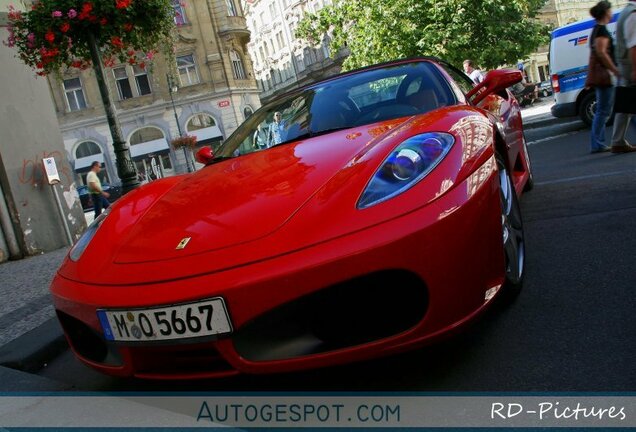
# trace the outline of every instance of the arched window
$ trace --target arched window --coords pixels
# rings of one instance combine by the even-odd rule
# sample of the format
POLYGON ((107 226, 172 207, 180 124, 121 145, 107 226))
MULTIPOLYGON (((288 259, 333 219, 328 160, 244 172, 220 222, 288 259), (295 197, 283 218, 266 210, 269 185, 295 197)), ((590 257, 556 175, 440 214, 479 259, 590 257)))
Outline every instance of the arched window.
POLYGON ((171 175, 174 173, 173 162, 170 155, 170 149, 164 132, 158 127, 151 126, 138 129, 131 134, 129 139, 130 147, 130 152, 138 173, 139 179, 142 183, 171 175))
POLYGON ((160 129, 153 127, 146 127, 136 131, 131 135, 130 140, 130 145, 135 145, 157 140, 164 139, 165 137, 163 133, 160 129))
POLYGON ((211 146, 214 151, 216 151, 223 140, 223 136, 216 120, 210 115, 206 113, 197 113, 188 119, 186 123, 186 132, 190 135, 194 135, 197 139, 196 149, 204 146, 211 146))
POLYGON ((189 132, 210 127, 216 126, 216 122, 215 122, 214 118, 207 114, 199 113, 189 119, 186 125, 186 130, 189 132))
POLYGON ((242 61, 238 53, 234 50, 230 50, 230 58, 232 63, 233 73, 235 79, 246 79, 246 76, 242 61))
POLYGON ((102 153, 102 151, 98 144, 92 141, 86 141, 81 143, 76 147, 75 152, 75 159, 79 159, 92 156, 97 155, 102 153))
POLYGON ((244 109, 244 118, 246 119, 253 114, 253 110, 250 106, 246 106, 244 109))

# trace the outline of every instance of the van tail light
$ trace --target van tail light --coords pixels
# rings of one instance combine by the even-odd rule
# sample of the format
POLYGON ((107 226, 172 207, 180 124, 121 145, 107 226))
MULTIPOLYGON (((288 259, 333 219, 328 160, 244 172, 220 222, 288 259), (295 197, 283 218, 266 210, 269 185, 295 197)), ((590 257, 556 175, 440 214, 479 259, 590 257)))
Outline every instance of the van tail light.
POLYGON ((560 92, 560 89, 558 76, 557 74, 553 74, 551 78, 553 91, 556 93, 560 92))

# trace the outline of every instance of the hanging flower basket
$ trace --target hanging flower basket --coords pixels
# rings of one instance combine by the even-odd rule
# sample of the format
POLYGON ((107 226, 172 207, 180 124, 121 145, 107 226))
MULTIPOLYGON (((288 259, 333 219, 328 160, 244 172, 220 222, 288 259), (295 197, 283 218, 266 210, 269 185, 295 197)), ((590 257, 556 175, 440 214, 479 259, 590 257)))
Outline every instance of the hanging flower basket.
POLYGON ((136 64, 143 67, 151 63, 157 47, 165 47, 169 53, 172 44, 174 25, 174 10, 169 0, 41 0, 33 2, 29 11, 20 11, 9 5, 8 39, 3 43, 17 50, 17 56, 41 76, 60 71, 63 67, 83 69, 93 66, 89 50, 89 36, 93 37, 99 48, 102 59, 107 66, 112 66, 117 58, 121 63, 136 64))
POLYGON ((196 145, 197 141, 197 140, 196 136, 190 135, 183 135, 185 136, 178 137, 171 140, 171 145, 176 149, 182 148, 184 147, 192 149, 196 145))

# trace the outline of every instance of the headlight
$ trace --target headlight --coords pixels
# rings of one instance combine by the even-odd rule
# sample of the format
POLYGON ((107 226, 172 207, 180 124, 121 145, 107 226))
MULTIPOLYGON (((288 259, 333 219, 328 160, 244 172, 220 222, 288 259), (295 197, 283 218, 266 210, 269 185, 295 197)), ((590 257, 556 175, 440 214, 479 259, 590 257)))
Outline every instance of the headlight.
POLYGON ((409 138, 397 146, 374 175, 366 187, 357 205, 360 210, 387 200, 404 192, 422 180, 447 154, 455 141, 452 135, 446 133, 437 132, 433 133, 426 133, 409 138))
POLYGON ((97 230, 110 211, 111 208, 109 207, 91 223, 87 229, 75 244, 71 250, 69 256, 72 261, 78 261, 85 250, 94 236, 97 230))

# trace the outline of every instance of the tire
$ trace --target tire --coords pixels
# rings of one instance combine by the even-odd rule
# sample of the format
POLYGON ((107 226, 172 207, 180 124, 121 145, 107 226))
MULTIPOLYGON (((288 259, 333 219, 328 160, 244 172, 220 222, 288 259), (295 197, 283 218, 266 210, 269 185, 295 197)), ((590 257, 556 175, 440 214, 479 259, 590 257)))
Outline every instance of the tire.
MULTIPOLYGON (((590 93, 583 98, 580 107, 580 117, 587 125, 591 127, 595 111, 596 101, 595 97, 595 93, 590 93)), ((606 126, 612 126, 614 121, 614 114, 613 109, 606 123, 606 126)))
POLYGON ((582 121, 591 127, 593 119, 595 110, 596 101, 595 96, 593 92, 586 95, 583 99, 580 105, 579 111, 579 115, 582 121))
POLYGON ((502 231, 502 237, 504 253, 504 271, 505 276, 503 288, 504 296, 512 298, 516 297, 521 290, 525 273, 525 239, 519 203, 511 178, 503 159, 500 155, 497 155, 497 163, 499 175, 502 231))
POLYGON ((542 96, 544 97, 548 97, 549 96, 549 92, 547 90, 543 90, 542 92, 542 96))

